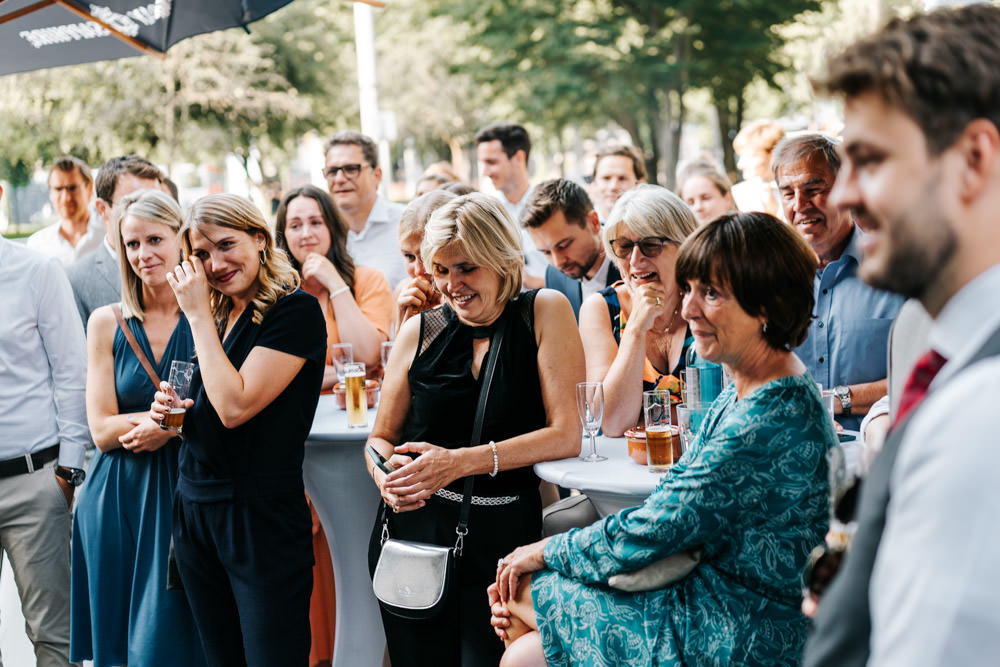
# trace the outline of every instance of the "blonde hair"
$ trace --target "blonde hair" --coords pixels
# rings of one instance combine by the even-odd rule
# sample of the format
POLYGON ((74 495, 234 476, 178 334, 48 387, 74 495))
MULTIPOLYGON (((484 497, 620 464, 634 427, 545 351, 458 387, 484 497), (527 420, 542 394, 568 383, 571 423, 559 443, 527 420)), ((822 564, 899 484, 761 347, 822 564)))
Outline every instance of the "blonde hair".
MULTIPOLYGON (((132 192, 122 198, 114 224, 114 243, 117 248, 119 264, 122 280, 121 304, 123 317, 135 317, 140 322, 144 320, 144 305, 142 297, 143 282, 129 262, 122 238, 122 225, 128 216, 138 218, 167 226, 176 234, 180 233, 184 221, 181 209, 175 200, 167 194, 159 190, 143 189, 132 192)), ((178 252, 178 264, 181 258, 178 252)))
POLYGON ((652 237, 664 238, 678 246, 692 233, 698 228, 698 222, 690 208, 674 193, 663 187, 650 184, 640 184, 624 193, 615 204, 609 214, 603 233, 604 246, 608 256, 613 258, 621 268, 626 260, 616 257, 610 243, 619 236, 621 226, 624 225, 641 238, 652 237))
POLYGON ((424 229, 432 213, 442 205, 456 198, 459 195, 443 190, 434 190, 412 200, 405 209, 400 218, 398 230, 398 237, 402 239, 412 235, 418 235, 423 236, 424 229))
MULTIPOLYGON (((284 251, 276 250, 273 236, 262 214, 248 199, 230 194, 208 194, 196 200, 190 210, 187 221, 181 231, 184 244, 185 256, 190 256, 192 249, 191 234, 201 226, 210 224, 243 232, 251 236, 259 234, 265 239, 265 247, 259 253, 260 263, 257 276, 258 289, 250 304, 253 309, 252 321, 259 325, 267 311, 280 299, 298 289, 300 282, 299 276, 284 251)), ((233 305, 231 298, 213 288, 210 301, 212 313, 218 327, 222 330, 233 305)))
POLYGON ((503 303, 514 298, 520 293, 524 261, 519 232, 507 211, 494 198, 478 193, 471 193, 452 200, 434 210, 425 228, 421 249, 421 255, 427 272, 433 275, 433 263, 435 255, 444 247, 457 242, 476 265, 495 272, 501 280, 497 303, 503 303))

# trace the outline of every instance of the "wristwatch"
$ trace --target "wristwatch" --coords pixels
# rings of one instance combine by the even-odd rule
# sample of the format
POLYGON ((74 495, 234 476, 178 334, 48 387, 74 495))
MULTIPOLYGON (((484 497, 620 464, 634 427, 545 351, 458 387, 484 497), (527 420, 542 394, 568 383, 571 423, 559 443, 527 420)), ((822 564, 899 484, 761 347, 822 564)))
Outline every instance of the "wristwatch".
POLYGON ((841 416, 849 416, 851 413, 851 392, 850 387, 843 385, 837 385, 833 390, 835 395, 839 400, 841 404, 841 416))
POLYGON ((74 487, 78 487, 84 482, 86 475, 85 471, 83 469, 60 466, 55 467, 55 474, 66 481, 70 485, 74 487))

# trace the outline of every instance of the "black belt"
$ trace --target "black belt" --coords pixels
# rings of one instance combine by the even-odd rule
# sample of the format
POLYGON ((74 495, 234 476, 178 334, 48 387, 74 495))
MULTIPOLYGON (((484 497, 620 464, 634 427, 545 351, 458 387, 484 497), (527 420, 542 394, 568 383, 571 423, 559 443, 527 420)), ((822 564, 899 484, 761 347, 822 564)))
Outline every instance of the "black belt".
POLYGON ((47 463, 57 458, 59 453, 59 443, 37 452, 6 460, 0 462, 0 478, 10 477, 32 472, 42 467, 47 463))

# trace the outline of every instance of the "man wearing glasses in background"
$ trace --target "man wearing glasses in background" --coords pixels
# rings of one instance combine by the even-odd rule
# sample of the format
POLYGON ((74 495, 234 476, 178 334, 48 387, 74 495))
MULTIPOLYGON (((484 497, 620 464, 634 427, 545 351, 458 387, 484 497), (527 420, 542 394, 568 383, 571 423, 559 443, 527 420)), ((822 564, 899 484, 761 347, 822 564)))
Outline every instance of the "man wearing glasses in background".
POLYGON ((374 267, 385 275, 393 289, 406 275, 398 243, 398 225, 404 206, 388 201, 376 192, 383 175, 377 161, 377 146, 371 138, 357 131, 343 131, 332 136, 325 145, 326 163, 324 173, 329 191, 348 225, 347 250, 356 264, 374 267))

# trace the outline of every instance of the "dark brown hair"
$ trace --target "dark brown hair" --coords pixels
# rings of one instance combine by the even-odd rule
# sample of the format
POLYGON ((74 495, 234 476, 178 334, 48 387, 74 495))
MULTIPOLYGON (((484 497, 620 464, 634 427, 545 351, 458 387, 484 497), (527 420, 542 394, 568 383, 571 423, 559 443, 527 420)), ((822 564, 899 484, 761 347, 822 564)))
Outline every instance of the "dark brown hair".
POLYGON ((289 250, 285 233, 287 222, 287 209, 290 202, 297 197, 307 197, 316 201, 330 237, 330 246, 325 257, 331 262, 353 294, 355 265, 347 251, 346 244, 348 227, 331 196, 326 192, 312 185, 306 185, 287 192, 282 198, 276 211, 275 240, 276 246, 285 252, 293 267, 301 274, 301 265, 289 250))
POLYGON ((138 155, 132 154, 110 159, 101 166, 95 179, 95 195, 109 205, 113 204, 113 197, 117 187, 119 177, 125 174, 129 174, 141 179, 154 180, 162 184, 164 177, 163 172, 150 161, 138 155))
POLYGON ((588 195, 582 187, 567 179, 554 179, 543 182, 534 188, 520 216, 519 224, 525 228, 538 228, 558 211, 562 212, 568 222, 577 224, 582 228, 586 228, 588 216, 593 210, 593 206, 588 195))
POLYGON ((842 53, 830 59, 826 77, 813 82, 819 92, 855 97, 870 91, 882 97, 885 102, 909 116, 923 130, 930 155, 937 155, 950 146, 969 123, 976 118, 985 118, 1000 128, 1000 8, 987 4, 975 4, 956 8, 948 8, 915 15, 906 20, 893 19, 880 31, 853 44, 842 53))
POLYGON ((335 134, 327 141, 324 150, 324 157, 334 145, 355 145, 360 147, 363 157, 373 169, 378 167, 378 148, 375 142, 368 136, 360 132, 352 130, 346 130, 335 134))
POLYGON ((57 158, 52 165, 49 172, 49 179, 53 172, 57 170, 66 173, 78 172, 83 180, 85 185, 90 186, 93 181, 90 168, 87 164, 78 158, 68 155, 57 158))
POLYGON ((525 161, 527 162, 531 148, 529 135, 523 126, 511 123, 496 123, 480 130, 475 137, 476 144, 485 143, 495 140, 500 141, 504 151, 508 158, 512 158, 518 150, 523 150, 525 154, 525 161))
POLYGON ((690 280, 724 286, 731 291, 742 309, 752 317, 765 315, 767 324, 762 336, 773 349, 791 350, 806 339, 814 305, 813 282, 818 263, 814 252, 794 229, 769 214, 754 212, 725 215, 700 227, 681 245, 675 264, 675 277, 683 292, 688 292, 690 280))

